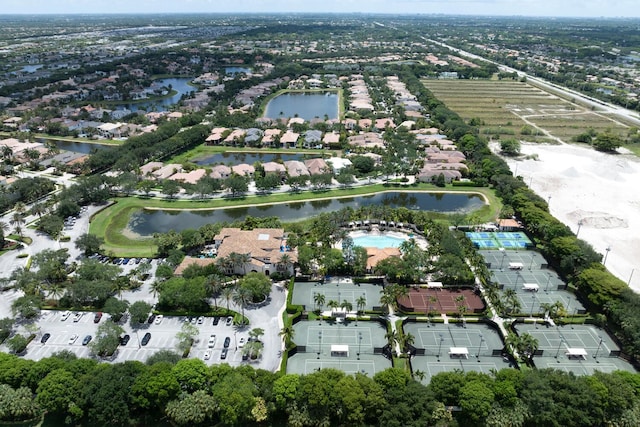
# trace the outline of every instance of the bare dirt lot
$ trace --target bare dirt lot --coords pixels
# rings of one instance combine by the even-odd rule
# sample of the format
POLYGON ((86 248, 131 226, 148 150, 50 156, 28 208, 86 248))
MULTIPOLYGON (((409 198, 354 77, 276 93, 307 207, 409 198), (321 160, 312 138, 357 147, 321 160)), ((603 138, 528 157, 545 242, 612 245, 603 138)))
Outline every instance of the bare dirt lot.
POLYGON ((513 172, 523 177, 524 181, 542 197, 549 200, 551 213, 571 228, 575 234, 578 230, 578 222, 582 222, 578 237, 588 242, 599 252, 606 256, 606 267, 624 282, 628 282, 636 292, 640 291, 640 159, 630 154, 607 154, 598 152, 590 148, 565 144, 559 145, 523 144, 521 152, 525 155, 537 154, 538 160, 507 160, 513 172))

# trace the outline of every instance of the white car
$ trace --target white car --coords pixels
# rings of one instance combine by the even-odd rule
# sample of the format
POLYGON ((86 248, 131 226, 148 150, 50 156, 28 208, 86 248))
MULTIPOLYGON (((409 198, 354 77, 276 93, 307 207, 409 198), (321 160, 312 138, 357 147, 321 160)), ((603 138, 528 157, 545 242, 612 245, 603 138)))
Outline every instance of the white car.
POLYGON ((204 355, 203 359, 205 360, 209 360, 210 359, 212 354, 211 350, 207 350, 204 354, 204 355))
POLYGON ((73 321, 74 322, 79 322, 83 316, 83 313, 79 312, 75 313, 73 321))
POLYGON ((77 334, 73 334, 69 339, 68 344, 70 345, 74 344, 78 337, 78 335, 77 334))
POLYGON ((64 311, 61 316, 61 321, 65 321, 70 317, 71 313, 71 312, 67 310, 68 311, 64 311))
POLYGON ((204 318, 205 317, 202 316, 198 317, 197 322, 199 324, 203 324, 204 320, 204 318))
POLYGON ((246 342, 245 337, 241 337, 239 340, 238 345, 239 348, 242 348, 245 344, 246 342))
POLYGON ((213 348, 215 346, 216 340, 216 335, 214 334, 212 334, 209 339, 208 344, 208 348, 213 348))
POLYGON ((163 319, 163 315, 159 314, 161 315, 157 315, 155 319, 155 324, 159 324, 161 323, 163 319))

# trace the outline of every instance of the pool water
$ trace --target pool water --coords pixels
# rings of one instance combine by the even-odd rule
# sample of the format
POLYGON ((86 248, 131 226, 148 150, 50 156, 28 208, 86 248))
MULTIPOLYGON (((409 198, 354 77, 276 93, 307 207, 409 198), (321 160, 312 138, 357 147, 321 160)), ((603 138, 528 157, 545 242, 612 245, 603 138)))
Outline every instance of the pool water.
POLYGON ((353 237, 354 246, 369 247, 373 247, 381 249, 386 248, 398 248, 407 238, 396 237, 385 235, 372 235, 368 236, 353 237))

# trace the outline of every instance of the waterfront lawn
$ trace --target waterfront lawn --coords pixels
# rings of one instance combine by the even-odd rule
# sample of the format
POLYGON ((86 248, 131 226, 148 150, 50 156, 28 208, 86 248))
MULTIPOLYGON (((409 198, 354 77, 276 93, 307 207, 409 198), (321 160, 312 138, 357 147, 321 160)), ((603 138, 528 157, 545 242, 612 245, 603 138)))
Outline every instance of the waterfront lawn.
POLYGON ((485 205, 474 213, 479 222, 484 222, 496 219, 502 205, 491 190, 487 188, 453 187, 440 188, 429 184, 415 184, 408 186, 379 184, 369 186, 319 191, 309 191, 294 193, 281 193, 265 195, 254 195, 235 198, 220 198, 204 200, 154 199, 138 197, 128 197, 114 199, 114 203, 94 215, 91 220, 89 232, 103 239, 103 252, 112 256, 133 257, 150 257, 155 255, 157 248, 150 237, 136 239, 128 237, 123 232, 129 223, 131 215, 137 211, 145 208, 169 210, 206 210, 222 208, 251 206, 335 198, 365 195, 388 191, 413 191, 479 193, 485 197, 489 204, 485 205))

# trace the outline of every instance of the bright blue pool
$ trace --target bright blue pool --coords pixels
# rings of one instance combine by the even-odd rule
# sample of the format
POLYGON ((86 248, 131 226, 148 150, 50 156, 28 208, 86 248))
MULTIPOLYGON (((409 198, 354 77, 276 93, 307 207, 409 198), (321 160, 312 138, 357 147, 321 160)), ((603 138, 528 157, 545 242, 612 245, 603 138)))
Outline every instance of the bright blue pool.
POLYGON ((381 249, 384 248, 398 248, 407 238, 396 237, 385 235, 366 235, 368 236, 353 237, 354 246, 369 247, 373 247, 381 249))

